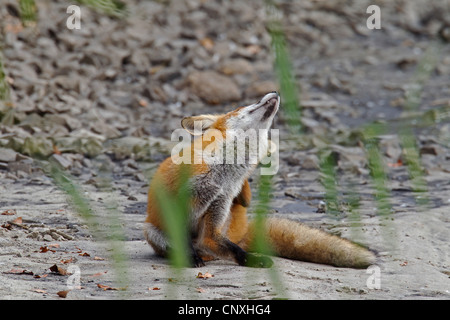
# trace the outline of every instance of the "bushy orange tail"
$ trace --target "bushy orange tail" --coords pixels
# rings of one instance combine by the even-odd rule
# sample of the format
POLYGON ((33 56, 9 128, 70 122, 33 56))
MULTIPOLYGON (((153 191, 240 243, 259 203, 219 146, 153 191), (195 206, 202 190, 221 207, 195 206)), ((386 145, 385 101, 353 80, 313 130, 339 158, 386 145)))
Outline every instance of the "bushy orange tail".
MULTIPOLYGON (((350 241, 317 229, 314 229, 297 222, 286 219, 268 218, 265 223, 266 231, 265 229, 266 236, 275 254, 278 256, 290 259, 326 264, 340 267, 361 268, 365 268, 375 263, 375 255, 370 251, 350 241)), ((252 222, 249 227, 249 231, 246 238, 246 248, 251 243, 254 233, 254 225, 252 222)))

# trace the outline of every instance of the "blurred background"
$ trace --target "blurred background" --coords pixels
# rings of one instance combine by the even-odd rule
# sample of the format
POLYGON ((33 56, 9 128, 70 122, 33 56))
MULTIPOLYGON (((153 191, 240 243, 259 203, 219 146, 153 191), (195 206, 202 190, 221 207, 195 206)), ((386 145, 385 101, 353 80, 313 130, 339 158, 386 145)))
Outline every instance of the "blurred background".
MULTIPOLYGON (((141 149, 141 139, 156 138, 170 139, 171 130, 179 127, 180 117, 205 112, 221 113, 254 101, 269 91, 281 89, 273 38, 279 28, 288 50, 289 68, 287 76, 294 84, 287 89, 295 89, 300 112, 303 132, 315 134, 319 139, 356 128, 374 120, 395 121, 410 111, 436 117, 432 110, 448 107, 450 63, 448 44, 449 1, 227 1, 190 0, 184 1, 35 1, 3 0, 0 13, 1 17, 2 81, 0 118, 2 126, 0 144, 23 154, 47 157, 57 148, 63 153, 76 153, 93 156, 103 152, 115 152, 105 142, 126 137, 126 147, 135 146, 134 156, 143 159, 157 155, 141 149), (415 89, 419 80, 417 74, 418 64, 429 48, 440 47, 429 54, 432 68, 421 87, 417 108, 408 111, 408 92, 415 89), (371 14, 365 12, 370 4, 377 4, 381 10, 381 29, 369 29, 366 24, 371 14), (74 17, 66 8, 75 3, 80 9, 79 29, 69 29, 74 17), (270 27, 274 19, 280 26, 270 27)), ((448 139, 448 126, 435 132, 435 139, 448 139)), ((277 126, 284 125, 288 116, 281 111, 277 126)), ((290 102, 291 93, 282 92, 285 104, 290 102)), ((119 158, 131 155, 124 150, 116 154, 119 158)))

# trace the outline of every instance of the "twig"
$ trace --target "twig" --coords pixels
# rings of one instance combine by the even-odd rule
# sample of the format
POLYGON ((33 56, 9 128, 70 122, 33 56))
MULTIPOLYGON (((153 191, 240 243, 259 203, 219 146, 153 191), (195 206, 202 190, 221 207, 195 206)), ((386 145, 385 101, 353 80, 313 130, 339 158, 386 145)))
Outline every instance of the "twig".
POLYGON ((30 228, 21 224, 13 222, 14 221, 8 221, 7 223, 11 225, 13 225, 19 227, 20 227, 26 230, 30 230, 30 228))
POLYGON ((68 240, 73 240, 73 237, 72 237, 61 231, 54 229, 50 229, 50 232, 52 232, 57 234, 63 237, 68 240))

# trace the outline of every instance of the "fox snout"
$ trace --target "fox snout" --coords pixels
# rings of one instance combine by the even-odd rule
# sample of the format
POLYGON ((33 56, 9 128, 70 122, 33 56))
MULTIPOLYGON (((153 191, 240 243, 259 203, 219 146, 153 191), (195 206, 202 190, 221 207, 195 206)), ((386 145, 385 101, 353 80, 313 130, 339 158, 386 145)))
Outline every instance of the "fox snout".
POLYGON ((273 90, 273 92, 267 94, 257 103, 253 105, 249 106, 251 109, 248 114, 251 114, 261 109, 264 110, 260 121, 263 122, 267 120, 278 111, 279 106, 280 98, 277 92, 273 90))
POLYGON ((268 119, 271 115, 275 113, 275 109, 278 109, 279 96, 278 95, 275 97, 271 98, 265 103, 266 105, 266 110, 264 114, 263 113, 262 121, 264 121, 268 119))
POLYGON ((257 103, 253 105, 249 106, 250 107, 255 107, 253 108, 252 108, 251 112, 253 112, 260 108, 267 108, 272 110, 273 111, 275 107, 278 107, 280 100, 279 94, 275 91, 271 91, 273 92, 267 94, 257 103))
POLYGON ((279 108, 280 102, 280 97, 276 91, 274 91, 267 94, 258 102, 245 107, 239 108, 233 112, 228 113, 227 127, 233 129, 241 129, 245 130, 250 128, 257 129, 266 129, 270 128, 273 119, 279 108))

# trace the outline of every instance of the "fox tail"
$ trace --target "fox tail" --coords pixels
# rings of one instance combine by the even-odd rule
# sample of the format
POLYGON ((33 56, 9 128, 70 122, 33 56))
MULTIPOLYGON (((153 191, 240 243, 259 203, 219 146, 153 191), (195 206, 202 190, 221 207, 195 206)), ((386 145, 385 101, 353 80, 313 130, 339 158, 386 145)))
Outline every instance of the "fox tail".
MULTIPOLYGON (((318 229, 314 229, 297 222, 288 219, 268 218, 265 222, 265 236, 275 255, 289 259, 298 260, 331 265, 339 267, 360 268, 365 268, 375 263, 376 257, 374 253, 363 247, 350 241, 325 232, 318 229)), ((255 231, 255 224, 253 220, 249 226, 249 231, 246 236, 245 247, 249 248, 254 239, 255 231)))

